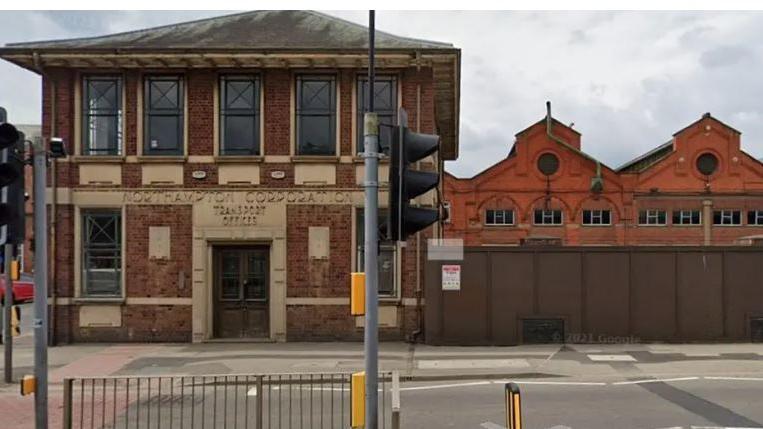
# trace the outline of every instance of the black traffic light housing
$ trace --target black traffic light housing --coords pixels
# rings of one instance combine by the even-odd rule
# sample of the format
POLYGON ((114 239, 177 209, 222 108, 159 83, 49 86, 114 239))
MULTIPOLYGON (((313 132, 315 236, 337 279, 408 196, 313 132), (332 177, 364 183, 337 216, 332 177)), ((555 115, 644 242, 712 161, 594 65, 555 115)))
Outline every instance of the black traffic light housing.
POLYGON ((25 210, 24 143, 25 138, 24 134, 18 131, 16 127, 6 121, 6 111, 0 107, 0 244, 22 244, 25 236, 25 210))
POLYGON ((435 208, 423 208, 411 206, 410 200, 427 192, 437 186, 439 182, 439 176, 438 172, 421 171, 412 169, 414 163, 438 151, 440 139, 437 135, 412 132, 407 126, 407 113, 400 108, 399 126, 394 126, 392 144, 390 150, 391 165, 389 181, 390 185, 389 204, 390 211, 388 231, 388 240, 404 241, 411 235, 436 222, 439 218, 439 211, 435 208))

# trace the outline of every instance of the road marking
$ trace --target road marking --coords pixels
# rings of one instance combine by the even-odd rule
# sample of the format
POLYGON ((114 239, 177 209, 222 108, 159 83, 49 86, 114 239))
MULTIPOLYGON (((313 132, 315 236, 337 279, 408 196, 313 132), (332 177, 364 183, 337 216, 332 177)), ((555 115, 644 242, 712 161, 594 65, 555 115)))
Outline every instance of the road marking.
POLYGON ((689 429, 763 429, 763 428, 757 427, 730 427, 710 426, 696 426, 692 425, 689 429))
MULTIPOLYGON (((520 385, 524 384, 527 385, 562 385, 585 386, 603 386, 608 384, 604 382, 575 382, 553 381, 511 381, 520 385)), ((509 382, 509 380, 504 381, 494 381, 493 383, 499 384, 503 384, 509 382)))
POLYGON ((461 387, 475 386, 482 385, 488 385, 492 383, 491 381, 479 381, 477 382, 459 383, 449 384, 435 385, 425 386, 403 387, 400 388, 400 391, 407 391, 424 390, 439 389, 461 387))
POLYGON ((719 380, 742 381, 763 381, 763 378, 757 377, 734 377, 712 376, 705 376, 704 379, 711 380, 719 380))
POLYGON ((682 377, 680 378, 654 379, 647 379, 627 381, 613 382, 612 385, 624 385, 639 384, 647 383, 670 382, 681 381, 696 380, 700 377, 682 377))
POLYGON ((499 425, 492 422, 485 422, 479 425, 483 428, 486 429, 507 429, 503 426, 499 425))
POLYGON ((622 362, 633 362, 637 360, 633 356, 625 354, 588 354, 587 356, 590 360, 595 361, 605 361, 609 362, 613 361, 622 362))
POLYGON ((530 366, 526 359, 452 359, 450 360, 419 360, 416 366, 420 369, 484 369, 507 368, 525 368, 530 366))

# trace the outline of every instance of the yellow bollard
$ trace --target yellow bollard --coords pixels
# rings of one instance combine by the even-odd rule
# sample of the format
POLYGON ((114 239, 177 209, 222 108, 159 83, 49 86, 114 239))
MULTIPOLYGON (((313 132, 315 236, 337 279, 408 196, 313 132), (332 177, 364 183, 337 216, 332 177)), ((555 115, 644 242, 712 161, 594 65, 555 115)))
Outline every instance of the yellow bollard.
POLYGON ((365 372, 352 373, 351 380, 351 428, 361 428, 365 426, 365 372))
POLYGON ((505 388, 506 412, 506 417, 507 429, 522 429, 520 393, 519 387, 514 383, 506 383, 505 388))
POLYGON ((36 392, 36 378, 32 375, 25 375, 20 382, 20 392, 22 396, 25 396, 36 392))
POLYGON ((18 260, 12 260, 11 263, 11 280, 16 281, 20 280, 20 264, 18 260))
POLYGON ((11 336, 20 336, 20 307, 17 305, 13 305, 11 308, 12 312, 11 313, 11 324, 10 322, 11 330, 11 336))
POLYGON ((356 316, 365 315, 365 273, 361 272, 355 272, 351 274, 351 315, 356 316))

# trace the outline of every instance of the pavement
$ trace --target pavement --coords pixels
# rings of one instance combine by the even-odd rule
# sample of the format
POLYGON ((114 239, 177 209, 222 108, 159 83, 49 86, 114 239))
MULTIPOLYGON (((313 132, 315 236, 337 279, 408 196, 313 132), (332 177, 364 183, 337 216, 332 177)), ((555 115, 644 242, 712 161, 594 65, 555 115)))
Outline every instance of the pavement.
MULTIPOLYGON (((380 370, 399 372, 403 380, 401 391, 403 427, 500 428, 503 424, 503 384, 508 381, 518 382, 522 391, 526 428, 603 428, 763 428, 763 344, 571 344, 527 345, 511 347, 440 347, 402 343, 382 343, 380 349, 380 370)), ((363 369, 363 346, 359 343, 246 343, 211 342, 198 344, 80 344, 49 348, 50 410, 51 427, 60 427, 63 391, 62 382, 65 377, 258 374, 265 373, 347 373, 363 369)), ((0 428, 33 428, 33 398, 18 396, 18 384, 0 384, 0 428)), ((14 341, 14 380, 32 372, 33 354, 32 336, 22 325, 22 335, 14 341)))

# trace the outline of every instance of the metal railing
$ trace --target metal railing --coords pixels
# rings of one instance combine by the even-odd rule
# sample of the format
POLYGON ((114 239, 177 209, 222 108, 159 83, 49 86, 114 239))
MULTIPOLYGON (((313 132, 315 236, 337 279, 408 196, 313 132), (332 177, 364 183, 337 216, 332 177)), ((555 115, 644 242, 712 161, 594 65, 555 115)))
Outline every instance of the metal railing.
MULTIPOLYGON (((279 429, 350 428, 350 373, 308 373, 304 374, 250 374, 187 376, 147 376, 70 378, 64 379, 64 396, 63 419, 65 429, 119 429, 226 428, 279 429)), ((392 393, 392 373, 379 373, 379 427, 393 429, 393 402, 399 402, 399 393, 392 393)), ((394 414, 399 414, 398 404, 394 414)))

